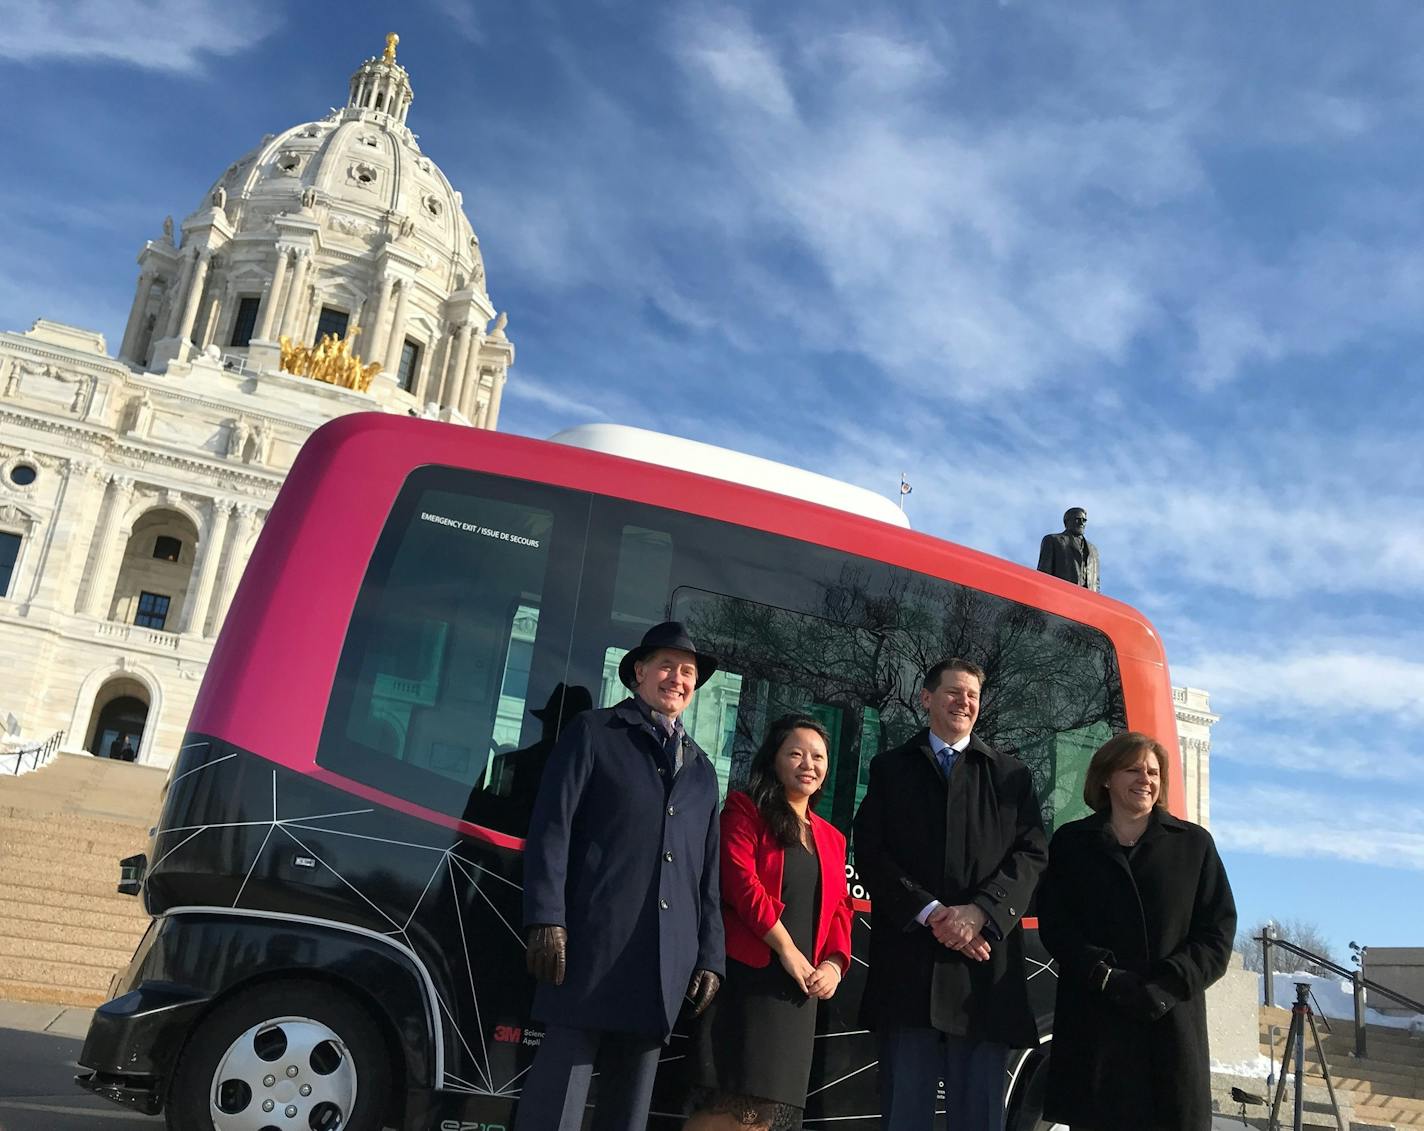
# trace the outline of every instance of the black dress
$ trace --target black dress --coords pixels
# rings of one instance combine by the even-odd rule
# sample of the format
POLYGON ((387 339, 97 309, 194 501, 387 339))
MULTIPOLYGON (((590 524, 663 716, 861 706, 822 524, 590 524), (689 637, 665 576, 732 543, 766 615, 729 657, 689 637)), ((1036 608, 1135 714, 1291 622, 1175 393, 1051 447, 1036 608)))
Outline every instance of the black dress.
MULTIPOLYGON (((805 1104, 812 1059, 817 1000, 802 993, 774 955, 766 967, 753 967, 728 958, 726 979, 692 1038, 694 1108, 734 1115, 746 1123, 766 1124, 774 1131, 797 1127, 805 1104)), ((800 952, 811 961, 820 899, 820 868, 815 854, 800 844, 786 848, 781 896, 785 906, 780 920, 800 952)))

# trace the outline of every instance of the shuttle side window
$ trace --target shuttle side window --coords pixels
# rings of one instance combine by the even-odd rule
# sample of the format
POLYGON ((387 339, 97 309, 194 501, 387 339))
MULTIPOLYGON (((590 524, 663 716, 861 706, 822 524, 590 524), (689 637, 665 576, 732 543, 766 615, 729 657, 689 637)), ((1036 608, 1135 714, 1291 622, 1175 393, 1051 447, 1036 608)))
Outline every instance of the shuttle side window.
POLYGON ((586 501, 578 493, 440 469, 423 469, 411 477, 393 509, 360 592, 340 662, 318 756, 319 764, 411 801, 503 831, 523 834, 533 800, 527 782, 558 729, 557 709, 552 727, 545 708, 562 677, 567 657, 567 624, 578 581, 555 567, 561 538, 581 538, 586 501))

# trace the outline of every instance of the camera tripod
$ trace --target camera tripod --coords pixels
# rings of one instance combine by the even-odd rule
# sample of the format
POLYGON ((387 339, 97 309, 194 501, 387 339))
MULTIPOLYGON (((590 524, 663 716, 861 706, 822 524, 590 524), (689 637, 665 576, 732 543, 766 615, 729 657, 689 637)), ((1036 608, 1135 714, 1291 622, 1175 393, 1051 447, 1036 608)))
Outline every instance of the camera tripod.
POLYGON ((1310 982, 1297 982, 1296 987, 1297 999, 1293 1006, 1268 1126, 1269 1131, 1281 1131, 1280 1114, 1286 1086, 1286 1067, 1293 1054, 1295 1078, 1294 1105, 1292 1131, 1301 1131, 1303 1125, 1305 1049, 1305 1025, 1309 1027, 1339 1131, 1346 1131, 1313 1013, 1308 1002, 1310 982))

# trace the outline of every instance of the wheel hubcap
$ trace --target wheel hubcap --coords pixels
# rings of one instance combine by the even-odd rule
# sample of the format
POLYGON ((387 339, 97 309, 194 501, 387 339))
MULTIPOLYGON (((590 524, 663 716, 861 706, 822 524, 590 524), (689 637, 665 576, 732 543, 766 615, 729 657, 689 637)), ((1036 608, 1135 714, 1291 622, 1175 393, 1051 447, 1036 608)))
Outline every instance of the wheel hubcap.
POLYGON ((357 1068, 340 1037, 327 1025, 306 1017, 279 1017, 262 1022, 238 1036, 219 1061, 210 1090, 210 1113, 215 1131, 339 1131, 347 1126, 357 1095, 357 1068))

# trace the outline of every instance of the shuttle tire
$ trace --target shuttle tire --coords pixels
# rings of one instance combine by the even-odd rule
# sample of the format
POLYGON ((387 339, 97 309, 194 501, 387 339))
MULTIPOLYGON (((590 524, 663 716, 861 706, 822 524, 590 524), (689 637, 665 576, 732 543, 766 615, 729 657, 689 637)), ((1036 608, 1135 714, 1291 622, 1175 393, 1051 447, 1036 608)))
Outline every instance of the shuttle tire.
POLYGON ((180 1055, 166 1109, 168 1131, 262 1131, 269 1127, 293 1127, 347 1131, 381 1131, 390 1099, 391 1081, 389 1054, 376 1022, 360 1005, 339 990, 321 982, 281 980, 239 991, 199 1021, 180 1055))

